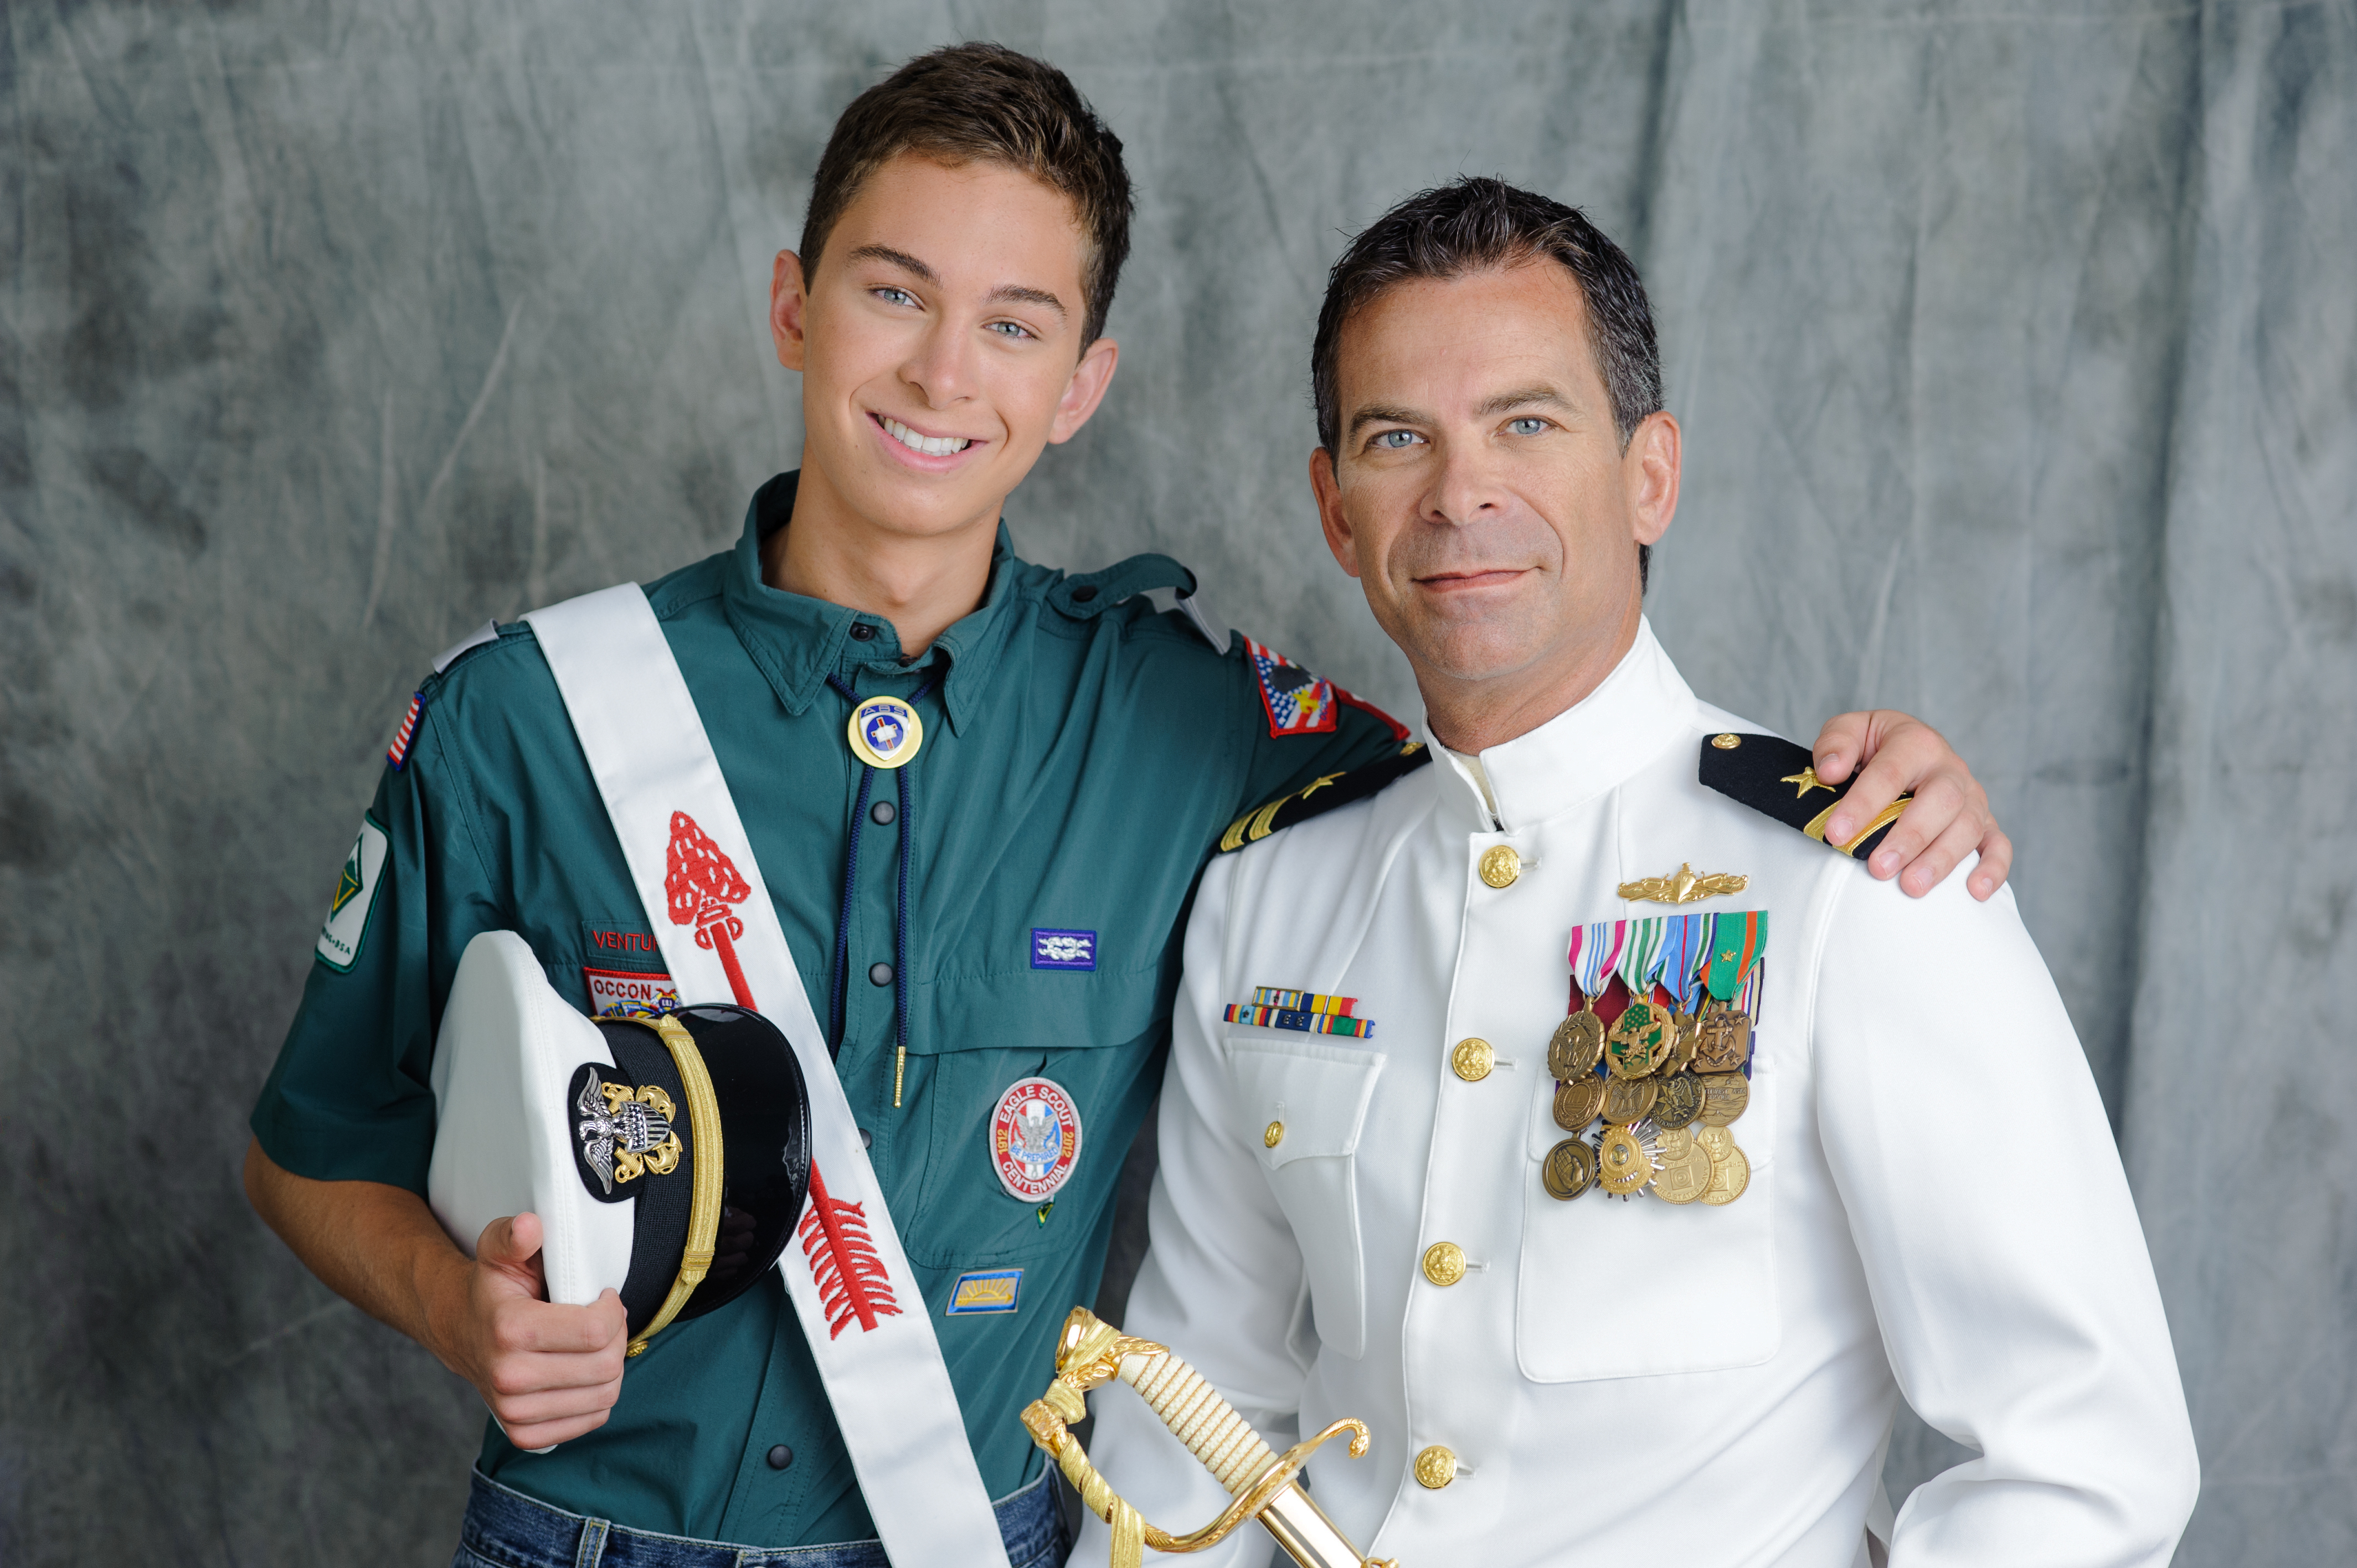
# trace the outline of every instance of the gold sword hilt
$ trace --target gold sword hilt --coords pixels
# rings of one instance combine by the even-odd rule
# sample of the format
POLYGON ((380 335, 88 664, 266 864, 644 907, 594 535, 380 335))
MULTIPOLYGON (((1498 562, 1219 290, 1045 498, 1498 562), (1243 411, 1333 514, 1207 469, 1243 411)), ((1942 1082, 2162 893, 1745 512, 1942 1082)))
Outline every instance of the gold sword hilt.
POLYGON ((1371 1438, 1363 1422, 1340 1420, 1279 1456, 1198 1372, 1162 1345, 1124 1335, 1083 1307, 1074 1307, 1059 1339, 1056 1374, 1042 1397, 1024 1409, 1021 1418, 1036 1444, 1056 1462, 1087 1507, 1113 1529, 1111 1568, 1139 1568, 1143 1546, 1171 1554, 1200 1551, 1218 1543, 1247 1519, 1258 1519, 1300 1568, 1398 1568, 1391 1560, 1366 1558, 1334 1525, 1297 1481, 1310 1455, 1329 1438, 1349 1431, 1351 1455, 1364 1457, 1371 1438), (1095 1469, 1068 1427, 1086 1418, 1085 1394, 1117 1378, 1129 1385, 1233 1497, 1227 1509, 1203 1529, 1178 1537, 1146 1522, 1095 1469))

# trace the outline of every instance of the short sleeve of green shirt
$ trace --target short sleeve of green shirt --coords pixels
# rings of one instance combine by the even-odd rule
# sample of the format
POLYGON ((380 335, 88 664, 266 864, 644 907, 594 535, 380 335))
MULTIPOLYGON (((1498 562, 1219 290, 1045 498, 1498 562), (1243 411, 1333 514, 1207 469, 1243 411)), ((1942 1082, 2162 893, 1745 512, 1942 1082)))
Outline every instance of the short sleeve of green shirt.
POLYGON ((445 677, 436 674, 419 695, 422 708, 403 767, 387 766, 340 868, 296 1019, 253 1113, 252 1129, 266 1154, 283 1168, 313 1180, 370 1180, 424 1193, 436 1121, 430 1073, 435 1024, 455 971, 455 955, 476 932, 500 927, 501 900, 487 877, 464 821, 433 704, 445 677))

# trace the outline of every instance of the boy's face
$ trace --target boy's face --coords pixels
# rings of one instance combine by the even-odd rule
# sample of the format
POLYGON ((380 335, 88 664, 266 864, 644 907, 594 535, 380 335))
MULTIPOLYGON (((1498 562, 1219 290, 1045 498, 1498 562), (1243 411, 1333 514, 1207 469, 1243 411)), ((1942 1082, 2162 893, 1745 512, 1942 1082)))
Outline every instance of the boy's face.
POLYGON ((1351 318, 1338 343, 1339 451, 1314 453, 1311 471, 1329 545, 1344 568, 1361 580, 1372 612, 1425 681, 1459 687, 1549 685, 1579 670, 1608 669, 1634 635, 1640 607, 1637 545, 1659 540, 1675 508, 1679 459, 1677 425, 1663 413, 1643 421, 1623 452, 1587 336, 1587 311, 1576 279, 1552 261, 1397 285, 1351 318))
POLYGON ((770 318, 781 364, 803 373, 805 487, 819 483, 869 525, 889 533, 922 538, 996 521, 1001 501, 1026 476, 1047 443, 1068 440, 1093 412, 1111 377, 1118 351, 1110 338, 1081 343, 1086 311, 1082 282, 1089 244, 1069 199, 1028 175, 986 161, 952 167, 906 154, 873 174, 825 239, 814 276, 789 252, 778 256, 770 318))

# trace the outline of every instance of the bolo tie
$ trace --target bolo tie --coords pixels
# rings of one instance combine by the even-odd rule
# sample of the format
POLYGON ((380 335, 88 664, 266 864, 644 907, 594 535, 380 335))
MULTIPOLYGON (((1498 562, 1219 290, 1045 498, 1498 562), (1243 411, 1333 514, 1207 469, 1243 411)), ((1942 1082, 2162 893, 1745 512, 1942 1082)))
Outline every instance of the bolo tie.
POLYGON ((905 954, 908 943, 911 785, 907 765, 922 745, 922 724, 913 707, 940 684, 940 674, 928 679, 906 700, 887 696, 860 699, 850 682, 829 673, 826 683, 853 706, 848 729, 851 748, 862 763, 848 843, 830 983, 829 1049, 838 1058, 845 1031, 849 922, 854 904, 864 828, 868 825, 871 797, 878 768, 892 773, 897 794, 896 824, 900 833, 895 897, 892 983, 896 1048, 893 1106, 901 1107, 909 1031, 905 995, 905 954))

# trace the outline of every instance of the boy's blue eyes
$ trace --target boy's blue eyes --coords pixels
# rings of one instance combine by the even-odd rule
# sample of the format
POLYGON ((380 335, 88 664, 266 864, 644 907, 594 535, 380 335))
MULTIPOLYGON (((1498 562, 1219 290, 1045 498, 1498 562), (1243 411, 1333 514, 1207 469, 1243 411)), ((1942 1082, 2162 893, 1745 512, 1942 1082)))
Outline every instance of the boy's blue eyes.
MULTIPOLYGON (((875 296, 888 304, 914 306, 918 304, 915 296, 908 291, 890 285, 880 285, 872 291, 875 296)), ((986 324, 986 329, 1003 336, 1012 338, 1028 338, 1034 335, 1019 323, 1009 321, 996 321, 986 324)))

